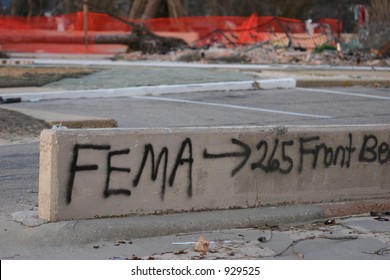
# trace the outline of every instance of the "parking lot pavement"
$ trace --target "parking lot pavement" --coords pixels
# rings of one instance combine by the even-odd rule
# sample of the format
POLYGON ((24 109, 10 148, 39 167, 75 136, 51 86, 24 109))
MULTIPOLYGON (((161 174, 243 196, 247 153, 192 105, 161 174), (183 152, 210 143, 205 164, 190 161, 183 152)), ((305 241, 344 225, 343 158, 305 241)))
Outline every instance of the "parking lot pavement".
MULTIPOLYGON (((11 218, 15 211, 36 211, 37 203, 39 150, 36 138, 35 142, 25 145, 8 145, 0 146, 0 154, 6 156, 7 161, 2 163, 3 167, 0 171, 1 211, 1 240, 10 240, 1 244, 1 259, 106 259, 115 258, 196 259, 201 257, 192 248, 201 234, 212 243, 204 259, 249 259, 253 258, 292 259, 389 259, 389 221, 379 221, 368 215, 348 218, 337 218, 328 225, 324 224, 324 220, 314 223, 308 221, 302 225, 292 225, 288 223, 280 223, 276 226, 263 224, 247 226, 243 229, 209 229, 205 227, 193 232, 169 234, 153 237, 135 237, 130 234, 126 237, 96 240, 75 244, 53 244, 33 233, 43 229, 51 240, 61 241, 61 235, 68 231, 73 238, 77 229, 84 229, 87 234, 99 233, 95 228, 83 228, 83 221, 68 222, 63 228, 58 223, 47 224, 30 228, 11 218)), ((386 124, 390 123, 390 90, 381 88, 354 87, 350 88, 306 88, 240 91, 229 91, 193 93, 169 93, 162 96, 142 96, 124 97, 109 95, 104 98, 59 99, 9 104, 2 104, 6 108, 24 108, 73 115, 81 113, 88 116, 115 119, 120 127, 236 126, 261 125, 287 126, 292 125, 365 125, 386 124)), ((192 221, 190 215, 187 220, 192 221)))

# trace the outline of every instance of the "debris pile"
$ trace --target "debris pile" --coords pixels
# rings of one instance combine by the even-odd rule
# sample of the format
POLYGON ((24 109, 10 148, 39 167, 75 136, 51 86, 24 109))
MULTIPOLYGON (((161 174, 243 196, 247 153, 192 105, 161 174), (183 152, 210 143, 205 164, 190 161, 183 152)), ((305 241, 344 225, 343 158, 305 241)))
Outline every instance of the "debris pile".
POLYGON ((296 64, 319 65, 339 65, 352 66, 356 65, 377 66, 390 66, 390 58, 385 56, 381 56, 379 51, 375 49, 363 48, 358 41, 352 41, 349 43, 339 44, 339 48, 330 44, 325 44, 314 49, 294 48, 279 47, 269 42, 260 45, 248 46, 240 46, 233 48, 226 48, 218 46, 212 47, 205 49, 181 49, 169 52, 163 55, 159 54, 145 54, 140 51, 123 54, 119 54, 113 59, 118 60, 131 60, 129 61, 142 60, 175 61, 184 62, 213 63, 239 63, 262 64, 296 64))

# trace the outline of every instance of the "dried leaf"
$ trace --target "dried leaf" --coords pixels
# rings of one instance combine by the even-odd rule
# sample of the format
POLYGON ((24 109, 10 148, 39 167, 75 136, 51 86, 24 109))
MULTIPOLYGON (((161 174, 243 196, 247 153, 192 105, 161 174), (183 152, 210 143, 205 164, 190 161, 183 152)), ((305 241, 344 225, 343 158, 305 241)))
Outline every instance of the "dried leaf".
POLYGON ((304 254, 302 253, 297 253, 299 252, 295 253, 300 259, 304 259, 304 254))
POLYGON ((195 245, 195 251, 201 253, 201 255, 206 255, 209 249, 209 244, 211 243, 202 236, 201 235, 195 245))

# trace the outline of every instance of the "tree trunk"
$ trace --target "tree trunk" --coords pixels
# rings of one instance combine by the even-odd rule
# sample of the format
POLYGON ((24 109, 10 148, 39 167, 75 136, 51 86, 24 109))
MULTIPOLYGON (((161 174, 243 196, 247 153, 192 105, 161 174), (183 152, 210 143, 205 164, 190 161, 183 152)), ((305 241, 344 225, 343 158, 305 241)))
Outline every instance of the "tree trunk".
MULTIPOLYGON (((141 51, 144 53, 157 53, 164 54, 174 49, 188 47, 188 45, 183 39, 172 37, 165 37, 159 36, 152 32, 147 27, 142 24, 137 24, 135 23, 120 17, 112 12, 106 11, 105 13, 110 16, 130 26, 133 32, 129 35, 99 35, 95 36, 91 42, 99 44, 124 44, 128 46, 128 51, 141 51)), ((151 1, 147 2, 151 5, 151 1)), ((156 0, 152 2, 157 3, 156 0)))
POLYGON ((148 29, 144 26, 140 24, 132 24, 132 34, 116 35, 94 35, 93 42, 97 44, 123 44, 128 46, 128 52, 135 51, 141 51, 144 53, 155 54, 153 53, 164 54, 176 49, 188 47, 188 44, 183 40, 179 38, 173 37, 163 37, 155 34, 148 29))
POLYGON ((156 15, 158 10, 161 3, 161 0, 148 0, 143 14, 141 19, 148 19, 152 18, 156 15))
POLYGON ((162 8, 168 7, 168 11, 163 10, 163 16, 167 16, 175 18, 180 17, 188 15, 187 14, 186 10, 182 3, 182 0, 134 0, 130 13, 130 18, 134 19, 135 18, 148 19, 156 17, 162 11, 161 7, 162 8))
POLYGON ((28 11, 27 10, 23 2, 25 1, 21 0, 13 0, 12 4, 11 13, 12 16, 25 16, 28 11))
POLYGON ((28 0, 27 3, 28 8, 28 12, 27 16, 29 17, 33 16, 34 5, 34 1, 33 3, 34 0, 28 0))
POLYGON ((145 9, 147 2, 148 1, 142 0, 135 0, 132 5, 129 16, 132 20, 133 19, 141 18, 145 9))
POLYGON ((174 18, 186 16, 187 14, 185 9, 181 2, 181 0, 167 0, 168 2, 168 6, 169 16, 174 18))
MULTIPOLYGON (((141 25, 137 25, 133 28, 133 32, 128 34, 120 34, 90 35, 87 40, 92 44, 120 44, 128 46, 128 51, 141 51, 144 53, 148 53, 152 54, 156 53, 160 54, 164 54, 176 49, 188 47, 187 43, 183 39, 172 37, 164 37, 156 35, 141 25)), ((7 34, 9 35, 0 37, 0 44, 6 43, 21 44, 41 43, 62 44, 84 44, 84 36, 68 36, 61 34, 52 36, 31 34, 25 35, 27 34, 7 34)))

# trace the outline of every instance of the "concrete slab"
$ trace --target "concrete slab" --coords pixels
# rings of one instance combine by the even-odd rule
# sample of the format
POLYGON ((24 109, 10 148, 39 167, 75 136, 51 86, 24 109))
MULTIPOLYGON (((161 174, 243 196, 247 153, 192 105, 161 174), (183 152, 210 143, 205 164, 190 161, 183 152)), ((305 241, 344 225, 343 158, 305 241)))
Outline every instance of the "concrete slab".
POLYGON ((390 218, 390 216, 383 216, 384 220, 377 220, 378 217, 368 217, 367 219, 351 218, 345 220, 341 223, 343 224, 350 227, 360 231, 363 232, 371 232, 375 231, 377 233, 389 233, 390 231, 390 222, 385 220, 390 218))
MULTIPOLYGON (((359 238, 355 240, 334 240, 320 239, 315 241, 309 240, 300 243, 294 247, 294 251, 291 251, 280 258, 283 259, 290 259, 293 255, 297 259, 334 260, 334 259, 343 260, 363 260, 368 258, 367 253, 373 252, 373 248, 382 248, 386 246, 383 242, 369 237, 359 238)), ((370 259, 388 259, 388 256, 378 256, 374 257, 370 257, 370 259)))
MULTIPOLYGON (((154 259, 179 260, 202 259, 206 260, 225 259, 274 259, 314 259, 351 260, 356 259, 377 260, 388 260, 390 256, 388 247, 389 237, 388 232, 382 234, 383 238, 373 229, 369 232, 356 232, 344 226, 345 219, 337 217, 335 225, 324 225, 320 206, 293 206, 256 209, 229 210, 198 213, 187 213, 158 216, 145 216, 59 222, 44 224, 35 227, 27 226, 10 221, 0 222, 0 229, 2 241, 0 245, 0 259, 154 259), (201 234, 210 242, 209 251, 204 257, 194 250, 194 245, 201 234), (277 226, 273 225, 276 216, 285 217, 277 221, 277 226), (242 217, 253 216, 252 222, 242 217), (300 220, 300 224, 290 224, 300 220), (218 221, 224 220, 224 226, 218 221), (239 226, 248 228, 237 228, 239 226)), ((359 216, 352 218, 357 222, 365 220, 370 217, 359 216)))
POLYGON ((118 97, 141 96, 148 96, 150 95, 157 96, 165 94, 180 93, 208 92, 213 91, 232 91, 237 90, 242 91, 262 89, 288 89, 296 87, 296 80, 289 78, 282 78, 280 79, 239 81, 229 82, 222 82, 206 83, 192 84, 170 85, 146 86, 141 86, 124 88, 120 88, 77 90, 56 90, 49 92, 26 92, 10 93, 5 96, 8 98, 21 98, 22 101, 33 101, 63 99, 92 98, 109 98, 118 97))
POLYGON ((377 125, 373 126, 273 127, 243 127, 140 129, 74 130, 63 129, 42 131, 41 140, 39 195, 39 216, 50 221, 152 213, 160 213, 254 207, 273 204, 327 202, 355 199, 390 198, 390 125, 377 125))
POLYGON ((104 118, 70 114, 64 114, 46 111, 29 109, 12 107, 7 107, 7 109, 19 112, 32 117, 43 120, 47 123, 52 126, 58 125, 60 126, 64 126, 68 128, 114 128, 118 127, 116 120, 112 119, 104 118))

